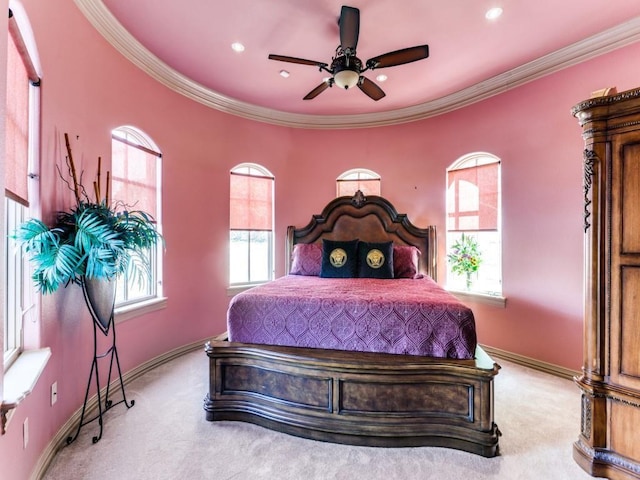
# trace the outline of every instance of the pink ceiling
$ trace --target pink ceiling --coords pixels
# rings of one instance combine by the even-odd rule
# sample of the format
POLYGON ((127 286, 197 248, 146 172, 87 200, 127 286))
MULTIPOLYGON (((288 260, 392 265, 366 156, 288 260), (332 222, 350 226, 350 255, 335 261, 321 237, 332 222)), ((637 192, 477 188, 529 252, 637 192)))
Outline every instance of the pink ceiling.
POLYGON ((259 106, 292 113, 335 115, 370 113, 400 109, 433 100, 466 88, 620 24, 640 15, 640 0, 444 0, 440 2, 421 0, 231 0, 103 0, 104 4, 124 27, 145 47, 169 66, 209 89, 228 97, 259 106), (268 53, 297 57, 329 63, 339 43, 337 19, 343 4, 359 8, 361 23, 357 54, 363 60, 394 50, 424 44, 430 46, 430 58, 413 63, 369 72, 364 75, 378 83, 387 95, 376 103, 357 89, 346 91, 333 86, 309 102, 301 99, 321 82, 326 75, 315 67, 267 60, 268 53), (498 5, 505 11, 498 20, 485 20, 485 10, 498 5), (241 42, 247 47, 243 53, 235 53, 230 47, 233 42, 241 42), (385 73, 389 79, 381 84, 374 79, 378 73, 385 73), (278 75, 283 68, 291 73, 288 79, 278 75))

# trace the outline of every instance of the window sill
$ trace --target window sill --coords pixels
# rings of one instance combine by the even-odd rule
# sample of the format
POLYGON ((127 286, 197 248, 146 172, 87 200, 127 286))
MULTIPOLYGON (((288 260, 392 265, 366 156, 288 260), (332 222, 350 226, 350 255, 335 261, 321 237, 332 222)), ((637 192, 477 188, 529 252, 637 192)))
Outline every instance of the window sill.
POLYGON ((227 295, 231 297, 257 286, 262 285, 266 283, 268 283, 268 281, 264 282, 251 284, 244 284, 229 286, 227 289, 227 295))
POLYGON ((50 347, 37 350, 30 350, 22 352, 16 360, 4 374, 3 383, 3 399, 0 403, 0 434, 4 434, 8 421, 10 417, 9 412, 12 410, 32 392, 51 355, 50 347))
POLYGON ((115 317, 115 322, 118 323, 126 321, 144 314, 166 308, 167 304, 167 297, 159 297, 153 299, 118 308, 116 308, 114 313, 115 317))
POLYGON ((457 298, 462 301, 471 301, 480 303, 501 308, 506 308, 507 298, 502 296, 485 294, 477 292, 471 292, 452 290, 447 290, 457 298))

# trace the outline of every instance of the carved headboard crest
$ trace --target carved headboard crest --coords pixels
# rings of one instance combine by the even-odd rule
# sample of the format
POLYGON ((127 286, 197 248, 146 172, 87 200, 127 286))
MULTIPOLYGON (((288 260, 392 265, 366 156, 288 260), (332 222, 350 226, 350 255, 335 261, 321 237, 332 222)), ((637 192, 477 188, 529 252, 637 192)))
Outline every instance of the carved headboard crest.
POLYGON ((394 244, 416 246, 420 251, 420 271, 437 280, 437 241, 435 225, 424 228, 415 227, 405 214, 399 214, 391 203, 385 198, 375 195, 365 196, 360 190, 352 196, 343 196, 335 198, 326 205, 321 214, 314 214, 307 225, 299 228, 288 226, 285 253, 285 273, 289 273, 292 250, 296 243, 321 243, 323 239, 346 240, 357 238, 362 241, 371 242, 393 241, 394 244))
POLYGON ((354 195, 351 200, 352 203, 355 207, 360 208, 365 204, 367 199, 361 190, 358 190, 354 195))

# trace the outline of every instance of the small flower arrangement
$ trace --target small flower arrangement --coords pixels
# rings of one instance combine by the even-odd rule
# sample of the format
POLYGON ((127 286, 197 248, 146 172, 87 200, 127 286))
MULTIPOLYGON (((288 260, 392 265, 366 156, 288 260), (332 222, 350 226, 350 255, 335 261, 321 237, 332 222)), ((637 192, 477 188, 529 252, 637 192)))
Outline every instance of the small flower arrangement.
POLYGON ((471 275, 478 271, 481 261, 481 254, 478 243, 475 237, 463 233, 460 239, 456 240, 452 246, 447 258, 451 265, 452 272, 457 274, 466 276, 466 285, 468 291, 471 286, 471 275))

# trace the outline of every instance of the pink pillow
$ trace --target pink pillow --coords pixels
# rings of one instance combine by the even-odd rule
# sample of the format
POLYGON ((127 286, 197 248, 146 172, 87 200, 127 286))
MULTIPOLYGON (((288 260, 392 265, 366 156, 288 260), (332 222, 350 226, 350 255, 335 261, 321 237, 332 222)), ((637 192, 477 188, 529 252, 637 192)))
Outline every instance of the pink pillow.
POLYGON ((415 278, 418 276, 420 251, 416 246, 394 245, 393 250, 393 256, 394 278, 415 278))
POLYGON ((298 244, 294 245, 290 274, 294 275, 315 276, 320 276, 322 261, 322 245, 313 243, 315 244, 298 244))

